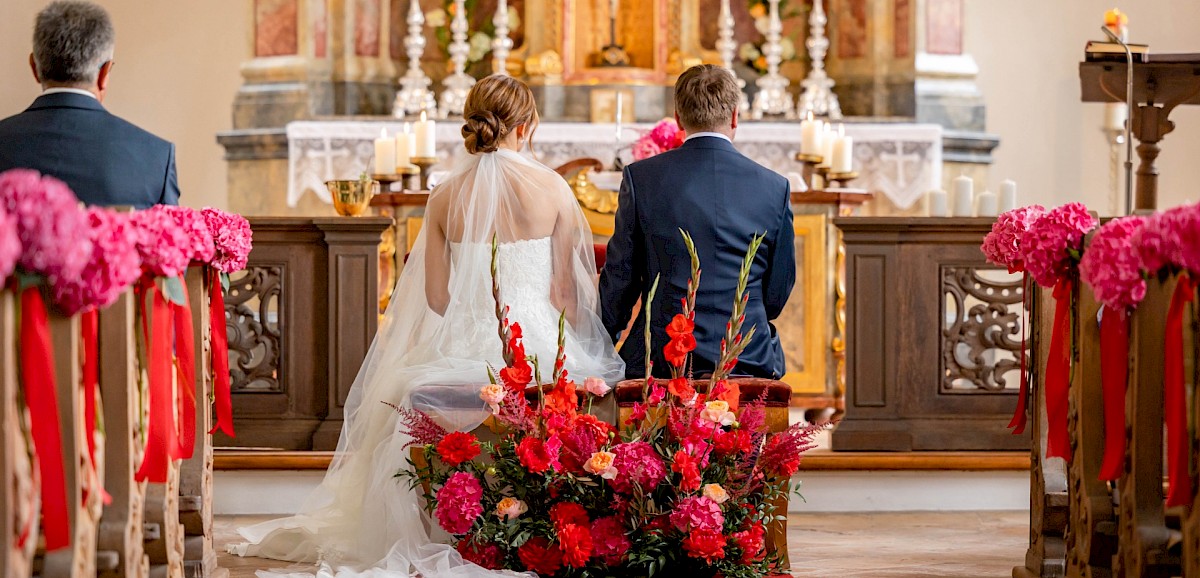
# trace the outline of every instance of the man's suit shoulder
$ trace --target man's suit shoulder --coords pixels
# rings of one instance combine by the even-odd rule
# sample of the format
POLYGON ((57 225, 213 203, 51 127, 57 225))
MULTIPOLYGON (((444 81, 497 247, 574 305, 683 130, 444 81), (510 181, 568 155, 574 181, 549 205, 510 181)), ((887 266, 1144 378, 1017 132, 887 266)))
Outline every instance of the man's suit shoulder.
POLYGON ((154 148, 168 149, 173 146, 171 142, 156 135, 118 116, 111 113, 106 113, 107 118, 107 122, 112 129, 121 133, 120 135, 114 135, 122 138, 141 141, 154 148))

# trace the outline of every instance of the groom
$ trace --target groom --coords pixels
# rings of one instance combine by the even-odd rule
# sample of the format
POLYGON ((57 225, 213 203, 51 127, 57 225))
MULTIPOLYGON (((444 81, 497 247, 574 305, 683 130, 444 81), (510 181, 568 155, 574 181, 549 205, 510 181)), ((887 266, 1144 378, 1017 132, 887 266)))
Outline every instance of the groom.
MULTIPOLYGON (((679 230, 688 231, 694 240, 701 264, 702 276, 696 301, 694 370, 697 377, 712 372, 720 356, 720 345, 731 313, 740 267, 753 235, 766 235, 751 267, 747 289, 749 299, 743 332, 757 326, 756 334, 740 358, 732 374, 779 379, 786 371, 781 345, 771 321, 780 315, 795 283, 794 233, 788 180, 740 154, 731 143, 738 124, 739 89, 732 74, 717 65, 700 65, 683 72, 675 86, 676 120, 687 135, 681 147, 629 165, 624 171, 613 235, 607 247, 607 260, 599 279, 603 322, 614 342, 627 323, 638 298, 645 299, 657 275, 660 279, 652 311, 652 355, 656 375, 669 375, 662 351, 668 340, 664 329, 680 308, 690 276, 690 258, 679 230)), ((628 379, 645 376, 644 306, 620 352, 627 364, 628 379)))

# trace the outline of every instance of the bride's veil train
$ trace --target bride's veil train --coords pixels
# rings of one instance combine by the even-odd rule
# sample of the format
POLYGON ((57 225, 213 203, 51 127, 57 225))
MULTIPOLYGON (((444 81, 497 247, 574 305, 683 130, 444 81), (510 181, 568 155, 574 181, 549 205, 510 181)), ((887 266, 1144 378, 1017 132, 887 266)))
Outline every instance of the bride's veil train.
POLYGON ((453 548, 438 541, 446 536, 423 511, 416 492, 394 474, 406 466, 408 437, 398 432, 397 413, 382 402, 423 409, 449 427, 466 431, 479 425, 487 415, 477 389, 487 381, 487 365, 503 366, 492 292, 491 245, 494 236, 499 244, 499 283, 502 300, 512 308, 509 317, 523 326, 527 351, 540 357, 547 368, 556 351, 557 311, 564 311, 568 321, 567 368, 576 379, 593 376, 614 382, 623 376, 624 367, 600 321, 591 230, 564 180, 546 167, 505 148, 496 152, 463 156, 431 196, 425 222, 396 286, 391 302, 345 404, 345 421, 335 457, 323 482, 294 516, 240 529, 247 542, 230 548, 237 554, 306 563, 310 566, 263 574, 337 576, 470 578, 507 575, 466 563, 453 548), (447 223, 443 230, 429 232, 437 222, 447 223))

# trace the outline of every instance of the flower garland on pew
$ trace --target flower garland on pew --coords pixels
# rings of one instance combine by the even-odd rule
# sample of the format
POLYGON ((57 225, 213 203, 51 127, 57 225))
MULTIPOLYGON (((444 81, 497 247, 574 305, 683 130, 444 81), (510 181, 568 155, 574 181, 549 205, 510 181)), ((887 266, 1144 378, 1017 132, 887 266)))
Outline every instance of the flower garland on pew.
MULTIPOLYGON (((413 489, 424 488, 426 507, 443 529, 455 536, 455 546, 464 559, 487 568, 531 571, 543 576, 574 576, 683 574, 690 571, 733 578, 761 577, 770 573, 778 562, 765 554, 766 526, 779 518, 773 501, 782 495, 819 427, 798 424, 772 436, 766 431, 764 398, 739 405, 738 391, 725 380, 755 331, 742 332, 748 272, 760 240, 756 238, 746 257, 717 371, 708 381, 708 393, 697 392, 688 368, 695 342, 691 318, 700 271, 694 248, 685 235, 692 258, 692 279, 682 309, 667 329, 671 338, 664 350, 674 376, 665 387, 650 376, 630 417, 619 429, 590 415, 591 401, 609 391, 609 386, 595 377, 583 381, 583 396, 564 368, 565 331, 560 317, 559 348, 550 385, 542 386, 536 357, 526 357, 520 325, 509 322, 496 285, 493 289, 506 367, 489 375, 492 381, 479 392, 503 430, 499 442, 483 442, 470 432, 447 432, 421 411, 393 406, 414 449, 409 468, 397 474, 410 480, 413 489)), ((649 319, 654 288, 645 302, 649 319)), ((496 249, 493 245, 493 281, 496 274, 496 249)))

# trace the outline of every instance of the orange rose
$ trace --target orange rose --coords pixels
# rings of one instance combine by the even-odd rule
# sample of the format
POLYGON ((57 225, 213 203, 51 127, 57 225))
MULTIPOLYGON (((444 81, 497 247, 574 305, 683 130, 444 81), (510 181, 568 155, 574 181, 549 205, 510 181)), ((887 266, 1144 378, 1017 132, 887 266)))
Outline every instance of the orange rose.
POLYGON ((497 504, 496 511, 496 515, 507 520, 511 520, 517 518, 528 510, 527 506, 523 501, 510 497, 505 497, 497 504))
POLYGON ((614 453, 601 451, 593 453, 583 467, 585 471, 600 476, 605 479, 611 479, 615 478, 618 472, 617 468, 613 465, 616 457, 614 453))
POLYGON ((708 498, 719 504, 723 503, 729 499, 729 496, 727 492, 720 484, 710 483, 703 486, 703 495, 708 498))

